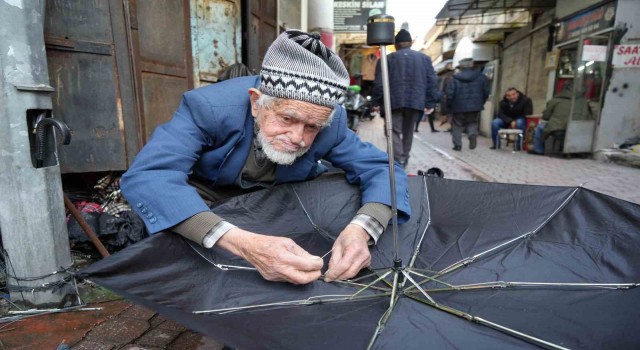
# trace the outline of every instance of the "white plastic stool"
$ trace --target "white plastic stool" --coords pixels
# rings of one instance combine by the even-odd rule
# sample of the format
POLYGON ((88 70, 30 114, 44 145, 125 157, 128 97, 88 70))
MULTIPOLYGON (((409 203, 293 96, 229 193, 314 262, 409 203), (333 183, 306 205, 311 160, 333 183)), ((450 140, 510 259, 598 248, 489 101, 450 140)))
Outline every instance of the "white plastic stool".
POLYGON ((520 140, 519 149, 522 150, 523 148, 523 131, 519 129, 500 129, 497 136, 496 143, 498 149, 502 148, 501 147, 501 140, 503 139, 507 141, 507 147, 509 142, 513 142, 514 146, 514 152, 516 149, 518 136, 520 140), (516 138, 514 139, 511 138, 516 138))

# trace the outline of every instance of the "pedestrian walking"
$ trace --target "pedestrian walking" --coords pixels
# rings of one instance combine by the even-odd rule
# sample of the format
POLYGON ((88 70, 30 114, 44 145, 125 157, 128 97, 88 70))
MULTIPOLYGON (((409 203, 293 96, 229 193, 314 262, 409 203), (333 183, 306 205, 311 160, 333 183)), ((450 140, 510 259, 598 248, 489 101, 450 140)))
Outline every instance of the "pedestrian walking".
POLYGON ((461 60, 459 64, 461 69, 459 73, 455 74, 451 82, 448 86, 446 94, 448 106, 453 116, 452 121, 452 132, 453 150, 458 151, 462 150, 462 143, 461 136, 463 129, 467 130, 469 141, 469 149, 475 149, 477 144, 478 126, 480 116, 480 112, 484 109, 484 105, 490 94, 490 90, 488 80, 479 70, 474 69, 472 58, 461 60))
MULTIPOLYGON (((390 88, 390 100, 392 115, 392 129, 394 154, 395 158, 403 167, 407 166, 412 145, 415 124, 417 119, 421 117, 423 113, 431 114, 440 97, 437 85, 437 78, 430 58, 422 53, 411 49, 412 41, 411 35, 407 30, 401 29, 395 37, 395 46, 397 51, 388 55, 389 84, 390 88)), ((380 106, 383 102, 381 70, 378 62, 376 69, 376 76, 372 104, 374 111, 380 111, 380 106)))

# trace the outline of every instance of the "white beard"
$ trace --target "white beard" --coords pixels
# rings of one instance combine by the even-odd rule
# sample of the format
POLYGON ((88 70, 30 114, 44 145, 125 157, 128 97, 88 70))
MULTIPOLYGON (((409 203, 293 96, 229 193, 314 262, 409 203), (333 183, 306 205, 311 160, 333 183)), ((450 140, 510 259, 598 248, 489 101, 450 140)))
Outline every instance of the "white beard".
POLYGON ((305 147, 304 143, 301 145, 302 147, 296 151, 292 152, 284 152, 276 150, 270 142, 267 139, 260 129, 258 130, 257 139, 266 157, 271 161, 277 164, 284 165, 289 165, 293 164, 296 160, 298 158, 305 154, 309 149, 311 147, 305 147))

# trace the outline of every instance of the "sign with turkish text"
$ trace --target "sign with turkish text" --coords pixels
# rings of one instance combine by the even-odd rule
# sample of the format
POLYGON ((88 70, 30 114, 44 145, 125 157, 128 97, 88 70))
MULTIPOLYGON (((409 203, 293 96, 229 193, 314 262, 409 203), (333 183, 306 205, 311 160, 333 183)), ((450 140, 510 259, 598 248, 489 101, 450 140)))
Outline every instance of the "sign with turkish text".
POLYGON ((615 19, 616 3, 610 3, 577 15, 567 20, 560 22, 560 25, 556 32, 556 41, 558 43, 577 38, 584 34, 592 33, 601 30, 612 27, 614 24, 615 19))
POLYGON ((366 32, 367 28, 367 19, 371 16, 378 14, 384 14, 386 10, 386 1, 374 1, 352 0, 334 0, 334 32, 366 32))
POLYGON ((582 61, 589 61, 602 62, 606 61, 607 53, 607 45, 583 45, 582 61))
POLYGON ((640 68, 640 45, 615 45, 614 52, 612 62, 614 68, 640 68))

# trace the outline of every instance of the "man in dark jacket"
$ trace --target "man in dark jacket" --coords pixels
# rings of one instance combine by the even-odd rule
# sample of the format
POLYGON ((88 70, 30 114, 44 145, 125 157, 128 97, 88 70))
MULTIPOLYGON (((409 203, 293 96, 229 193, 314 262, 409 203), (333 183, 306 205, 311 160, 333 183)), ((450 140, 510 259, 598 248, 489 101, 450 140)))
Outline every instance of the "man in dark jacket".
MULTIPOLYGON (((524 131, 526 126, 526 116, 533 114, 533 107, 531 99, 515 88, 512 87, 507 90, 503 99, 500 103, 498 118, 494 119, 492 123, 492 135, 493 145, 490 149, 496 149, 497 138, 499 129, 510 128, 519 129, 524 131)), ((516 145, 520 145, 520 141, 518 138, 516 145)))
POLYGON ((461 134, 463 129, 466 128, 468 133, 470 149, 475 149, 477 144, 478 125, 479 121, 480 113, 484 108, 484 104, 490 94, 490 90, 488 80, 480 71, 473 68, 473 60, 469 58, 460 61, 461 72, 455 74, 446 91, 447 101, 448 107, 453 115, 452 126, 452 138, 454 146, 452 150, 460 151, 462 147, 461 134))
MULTIPOLYGON (((428 115, 432 112, 440 97, 437 85, 437 79, 430 57, 411 49, 412 39, 408 31, 401 29, 395 37, 395 46, 397 51, 388 55, 388 62, 390 93, 390 101, 392 113, 394 157, 403 167, 407 165, 412 145, 414 126, 417 120, 424 113, 428 115)), ((383 100, 380 62, 377 63, 372 106, 374 111, 379 111, 383 100)))

